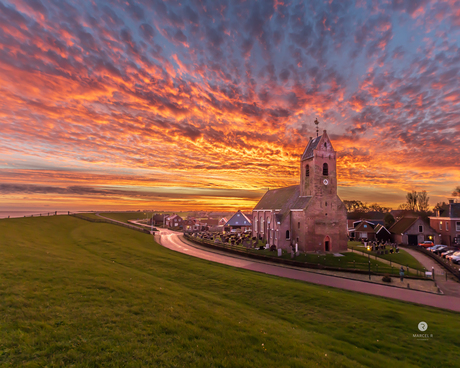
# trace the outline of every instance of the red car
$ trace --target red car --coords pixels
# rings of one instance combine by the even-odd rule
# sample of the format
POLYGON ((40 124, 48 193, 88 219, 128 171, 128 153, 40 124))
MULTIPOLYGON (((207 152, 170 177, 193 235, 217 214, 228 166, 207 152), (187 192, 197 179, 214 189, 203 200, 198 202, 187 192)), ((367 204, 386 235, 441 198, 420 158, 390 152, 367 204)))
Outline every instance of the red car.
POLYGON ((421 247, 427 248, 431 247, 435 244, 431 241, 425 241, 423 242, 418 244, 418 246, 423 246, 421 247))

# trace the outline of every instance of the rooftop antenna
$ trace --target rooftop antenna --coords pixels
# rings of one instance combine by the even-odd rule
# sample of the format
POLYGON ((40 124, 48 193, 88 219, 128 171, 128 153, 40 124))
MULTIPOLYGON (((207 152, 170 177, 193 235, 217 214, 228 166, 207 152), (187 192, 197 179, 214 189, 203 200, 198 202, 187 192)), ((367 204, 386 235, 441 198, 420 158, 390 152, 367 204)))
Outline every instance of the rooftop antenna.
POLYGON ((317 117, 314 122, 316 126, 316 130, 317 136, 318 138, 319 132, 319 127, 318 129, 319 121, 318 122, 317 117))

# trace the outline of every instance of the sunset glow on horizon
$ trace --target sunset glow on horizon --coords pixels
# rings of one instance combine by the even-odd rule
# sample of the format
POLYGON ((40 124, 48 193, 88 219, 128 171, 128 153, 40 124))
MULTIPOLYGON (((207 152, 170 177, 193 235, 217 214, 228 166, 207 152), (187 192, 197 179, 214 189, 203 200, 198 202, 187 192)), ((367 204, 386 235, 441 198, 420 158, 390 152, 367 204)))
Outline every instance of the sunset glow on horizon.
POLYGON ((417 1, 413 0, 304 2, 264 1, 140 1, 0 0, 0 210, 129 210, 140 209, 175 210, 251 210, 267 189, 299 184, 299 159, 310 137, 316 136, 315 117, 320 121, 319 130, 326 129, 336 152, 340 198, 397 207, 411 190, 427 190, 431 206, 447 199, 460 181, 460 1, 417 1))

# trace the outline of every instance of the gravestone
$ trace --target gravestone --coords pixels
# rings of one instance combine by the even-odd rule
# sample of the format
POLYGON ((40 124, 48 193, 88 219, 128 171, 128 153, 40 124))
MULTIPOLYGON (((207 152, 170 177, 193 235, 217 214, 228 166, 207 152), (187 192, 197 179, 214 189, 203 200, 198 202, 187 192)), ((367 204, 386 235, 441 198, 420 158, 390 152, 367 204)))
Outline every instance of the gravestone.
POLYGON ((281 257, 282 255, 282 250, 283 249, 279 248, 277 250, 278 257, 281 257))

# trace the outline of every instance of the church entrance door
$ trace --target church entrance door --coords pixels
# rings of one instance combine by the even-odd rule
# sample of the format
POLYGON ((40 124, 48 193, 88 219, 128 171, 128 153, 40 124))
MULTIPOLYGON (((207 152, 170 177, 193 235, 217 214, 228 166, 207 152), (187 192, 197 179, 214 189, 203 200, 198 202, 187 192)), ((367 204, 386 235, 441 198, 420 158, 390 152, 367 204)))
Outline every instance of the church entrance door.
POLYGON ((330 240, 329 236, 326 236, 324 240, 324 246, 325 252, 329 252, 330 250, 330 240))

